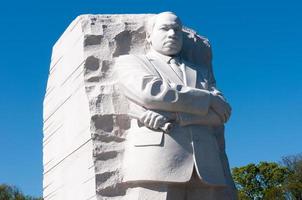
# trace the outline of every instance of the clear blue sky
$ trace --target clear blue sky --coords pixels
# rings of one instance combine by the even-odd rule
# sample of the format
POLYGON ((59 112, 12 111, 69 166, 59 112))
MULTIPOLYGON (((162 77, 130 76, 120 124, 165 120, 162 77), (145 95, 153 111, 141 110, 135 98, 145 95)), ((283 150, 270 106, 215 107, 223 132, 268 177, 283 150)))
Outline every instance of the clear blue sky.
POLYGON ((1 58, 0 99, 0 183, 14 184, 21 188, 26 194, 42 195, 42 103, 46 86, 52 46, 62 33, 75 17, 82 14, 137 13, 156 13, 168 10, 174 11, 179 15, 186 26, 193 28, 210 39, 213 47, 214 57, 214 68, 218 86, 224 93, 233 107, 233 114, 226 128, 227 150, 231 166, 241 166, 252 162, 267 161, 279 161, 282 156, 302 152, 302 77, 302 5, 301 0, 278 1, 274 0, 255 0, 251 1, 233 0, 209 0, 205 1, 189 0, 56 0, 49 1, 35 0, 2 1, 0 9, 0 54, 1 58))

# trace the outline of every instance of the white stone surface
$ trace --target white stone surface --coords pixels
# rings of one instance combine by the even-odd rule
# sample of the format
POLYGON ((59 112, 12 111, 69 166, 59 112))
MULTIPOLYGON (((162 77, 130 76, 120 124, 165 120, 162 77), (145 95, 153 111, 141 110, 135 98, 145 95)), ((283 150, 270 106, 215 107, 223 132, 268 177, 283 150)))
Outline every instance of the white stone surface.
POLYGON ((89 103, 85 89, 83 72, 84 68, 84 50, 83 43, 84 39, 82 29, 77 23, 82 19, 79 18, 71 24, 54 47, 51 61, 50 70, 44 102, 44 128, 43 151, 44 176, 43 183, 43 193, 44 199, 96 199, 95 194, 95 177, 93 160, 92 156, 93 146, 91 138, 90 125, 90 118, 89 103))
MULTIPOLYGON (((53 49, 47 88, 44 101, 44 124, 43 157, 44 172, 43 187, 43 195, 45 200, 63 200, 124 199, 130 191, 122 184, 124 176, 124 156, 127 134, 130 130, 130 120, 128 116, 129 106, 126 99, 118 87, 116 78, 113 74, 114 66, 114 58, 126 54, 146 54, 146 30, 144 26, 145 21, 153 15, 82 15, 73 21, 54 46, 53 49)), ((191 62, 209 71, 211 81, 215 82, 212 72, 211 59, 211 49, 207 40, 189 29, 184 28, 184 43, 182 57, 191 62)), ((225 182, 228 186, 233 184, 230 175, 224 149, 223 126, 211 132, 217 137, 215 142, 221 150, 220 157, 224 170, 225 182)), ((184 119, 189 116, 183 115, 184 119)))

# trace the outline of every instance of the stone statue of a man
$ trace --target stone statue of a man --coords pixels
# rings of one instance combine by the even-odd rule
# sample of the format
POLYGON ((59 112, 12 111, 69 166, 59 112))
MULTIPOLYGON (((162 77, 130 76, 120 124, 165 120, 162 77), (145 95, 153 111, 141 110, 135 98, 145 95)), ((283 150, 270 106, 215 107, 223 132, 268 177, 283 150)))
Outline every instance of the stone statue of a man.
POLYGON ((214 133, 215 127, 221 126, 230 118, 231 108, 222 95, 215 87, 215 83, 209 76, 210 72, 183 59, 180 55, 182 49, 183 39, 182 24, 179 18, 173 12, 163 12, 151 18, 148 25, 147 41, 150 47, 147 55, 125 55, 117 58, 115 64, 120 89, 130 102, 129 115, 133 118, 127 136, 123 161, 123 182, 128 184, 130 188, 127 190, 126 199, 163 200, 189 200, 193 199, 230 200, 236 199, 235 191, 230 184, 229 175, 225 175, 229 172, 227 160, 221 158, 225 151, 220 148, 214 133))

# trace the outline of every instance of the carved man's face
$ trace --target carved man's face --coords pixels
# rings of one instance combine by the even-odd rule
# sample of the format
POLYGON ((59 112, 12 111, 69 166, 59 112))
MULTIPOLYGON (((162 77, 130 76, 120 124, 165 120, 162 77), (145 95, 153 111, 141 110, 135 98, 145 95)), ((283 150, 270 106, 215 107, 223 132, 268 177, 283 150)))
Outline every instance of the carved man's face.
POLYGON ((157 16, 154 23, 153 29, 151 33, 148 38, 149 42, 151 43, 151 47, 156 51, 160 53, 168 56, 172 56, 178 54, 182 48, 183 40, 182 29, 182 25, 180 19, 175 15, 171 13, 162 13, 157 16))

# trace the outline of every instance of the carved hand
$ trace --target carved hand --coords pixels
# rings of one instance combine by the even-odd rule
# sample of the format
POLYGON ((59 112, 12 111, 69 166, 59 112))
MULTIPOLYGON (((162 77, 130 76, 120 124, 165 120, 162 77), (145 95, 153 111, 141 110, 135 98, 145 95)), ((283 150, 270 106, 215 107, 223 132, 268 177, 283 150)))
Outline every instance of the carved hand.
POLYGON ((166 123, 170 120, 168 118, 156 112, 149 110, 147 110, 147 111, 143 113, 141 117, 140 116, 139 121, 145 125, 147 127, 153 129, 159 129, 160 127, 164 127, 165 123, 166 123))
POLYGON ((229 118, 231 114, 231 108, 230 106, 221 95, 218 95, 214 93, 211 93, 210 96, 210 106, 213 110, 220 118, 223 123, 225 123, 229 118))

